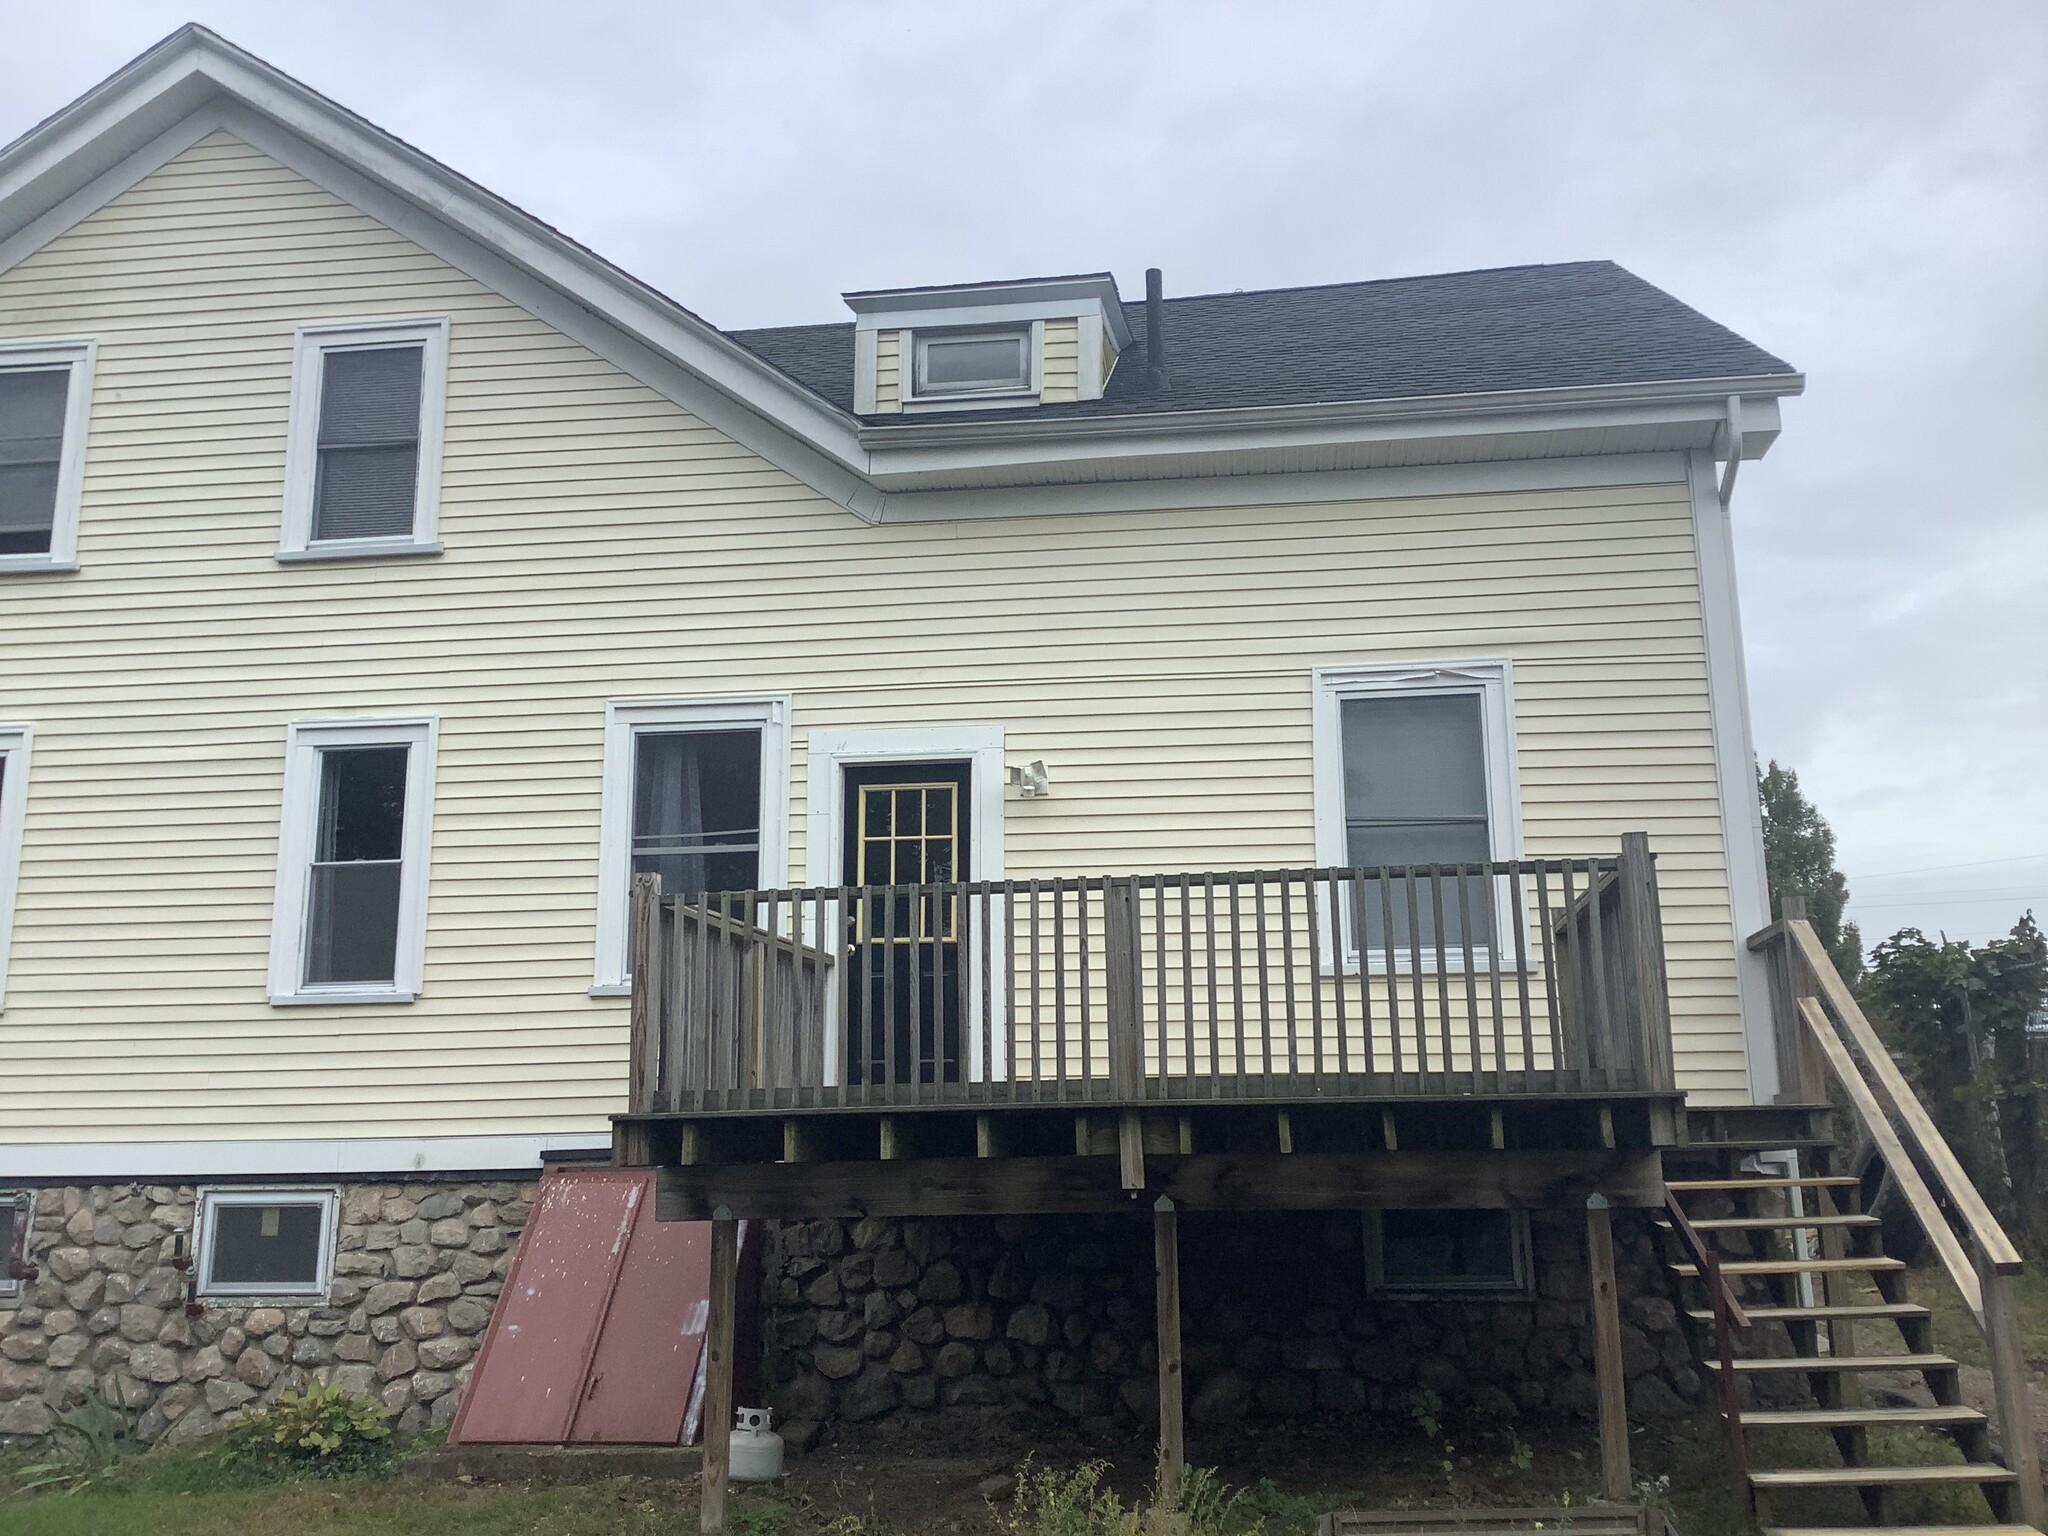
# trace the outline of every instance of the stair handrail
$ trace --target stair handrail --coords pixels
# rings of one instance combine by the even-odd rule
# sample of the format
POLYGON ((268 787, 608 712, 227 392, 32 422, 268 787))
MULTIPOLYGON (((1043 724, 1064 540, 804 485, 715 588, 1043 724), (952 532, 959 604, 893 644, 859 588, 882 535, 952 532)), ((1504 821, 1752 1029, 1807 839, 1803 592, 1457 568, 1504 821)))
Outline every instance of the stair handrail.
MULTIPOLYGON (((1832 962, 1809 920, 1795 912, 1749 939, 1752 951, 1779 949, 1785 962, 1780 1020, 1781 1060, 1812 1061, 1799 1047, 1811 1045, 1822 1068, 1839 1082, 1985 1339, 2006 1465, 2016 1474, 2022 1518, 2037 1528, 2048 1529, 2048 1494, 2044 1492, 2018 1327, 2012 1279, 2024 1271, 2024 1259, 1977 1190, 1832 962)), ((1793 1091, 1802 1096, 1817 1094, 1825 1085, 1801 1082, 1793 1091)))
POLYGON ((1739 1390, 1734 1368, 1733 1339, 1737 1333, 1747 1338, 1752 1324, 1722 1270, 1716 1254, 1691 1223, 1676 1192, 1667 1187, 1665 1191, 1665 1211, 1671 1229, 1699 1271, 1712 1310, 1722 1414, 1729 1435, 1730 1469, 1740 1506, 1746 1512, 1753 1512, 1739 1390))

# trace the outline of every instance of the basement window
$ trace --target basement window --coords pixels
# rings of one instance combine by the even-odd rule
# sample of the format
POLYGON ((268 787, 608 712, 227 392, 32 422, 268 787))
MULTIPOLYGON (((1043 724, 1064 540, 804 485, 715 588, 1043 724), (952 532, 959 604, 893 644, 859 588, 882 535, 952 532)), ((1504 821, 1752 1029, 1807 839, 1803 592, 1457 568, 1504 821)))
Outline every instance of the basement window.
POLYGON ((1440 1209, 1367 1212, 1364 1220, 1369 1290, 1380 1294, 1525 1293, 1532 1287, 1527 1213, 1502 1209, 1440 1209))
POLYGON ((0 1190, 0 1305, 18 1301, 25 1286, 28 1266, 27 1245, 33 1210, 33 1192, 0 1190))
POLYGON ((1030 332, 1026 329, 922 334, 915 335, 914 397, 965 396, 1028 392, 1030 388, 1030 332))
POLYGON ((198 1290, 201 1295, 230 1296, 325 1295, 329 1282, 337 1197, 333 1189, 248 1188, 201 1191, 198 1218, 198 1290))
POLYGON ((295 560, 438 552, 435 540, 444 406, 448 327, 445 320, 304 327, 298 333, 293 376, 280 559, 295 560))

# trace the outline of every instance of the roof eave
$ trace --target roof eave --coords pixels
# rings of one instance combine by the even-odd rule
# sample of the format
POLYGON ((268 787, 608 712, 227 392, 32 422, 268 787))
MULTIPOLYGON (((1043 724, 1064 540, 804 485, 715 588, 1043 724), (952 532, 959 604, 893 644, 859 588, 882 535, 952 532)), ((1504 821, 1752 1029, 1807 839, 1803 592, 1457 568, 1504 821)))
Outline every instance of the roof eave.
POLYGON ((1778 399, 1803 391, 1803 375, 1775 374, 1639 384, 1080 418, 1049 422, 966 423, 863 426, 861 437, 870 454, 870 479, 885 490, 985 482, 990 475, 1028 476, 1063 462, 1115 463, 1122 473, 1143 473, 1147 462, 1165 465, 1200 455, 1224 472, 1233 458, 1374 442, 1417 444, 1426 456, 1429 442, 1460 442, 1468 453, 1484 438, 1536 433, 1697 427, 1703 441, 1711 441, 1732 396, 1744 402, 1744 457, 1760 458, 1779 434, 1778 399))

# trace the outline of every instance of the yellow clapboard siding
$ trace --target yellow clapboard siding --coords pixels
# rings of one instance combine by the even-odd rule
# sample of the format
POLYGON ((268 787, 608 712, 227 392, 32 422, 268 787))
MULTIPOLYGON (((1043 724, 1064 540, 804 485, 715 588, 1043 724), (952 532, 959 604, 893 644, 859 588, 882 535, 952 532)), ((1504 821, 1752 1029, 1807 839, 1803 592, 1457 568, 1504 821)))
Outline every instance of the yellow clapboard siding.
MULTIPOLYGON (((1319 663, 1507 654, 1514 660, 1525 840, 1534 854, 1610 852, 1621 830, 1647 828, 1660 855, 1681 1079, 1706 1097, 1742 1097, 1743 1061, 1689 507, 1676 484, 870 528, 481 285, 247 147, 216 134, 0 278, 0 338, 92 334, 99 342, 77 576, 0 584, 0 719, 33 721, 37 735, 0 1062, 0 1140, 600 1132, 623 1095, 625 1003, 590 997, 604 703, 608 698, 776 691, 795 700, 791 871, 802 878, 806 733, 823 728, 1000 721, 1016 755, 1047 759, 1056 793, 1005 815, 1011 874, 1310 864, 1309 668, 1319 663), (286 721, 307 716, 422 711, 441 717, 424 996, 406 1009, 269 1008, 263 998, 286 721), (293 328, 307 321, 445 313, 451 336, 440 558, 291 568, 274 561, 293 328)), ((1076 381, 1074 339, 1047 325, 1045 398, 1076 381)), ((901 336, 876 337, 883 410, 900 405, 901 336)))

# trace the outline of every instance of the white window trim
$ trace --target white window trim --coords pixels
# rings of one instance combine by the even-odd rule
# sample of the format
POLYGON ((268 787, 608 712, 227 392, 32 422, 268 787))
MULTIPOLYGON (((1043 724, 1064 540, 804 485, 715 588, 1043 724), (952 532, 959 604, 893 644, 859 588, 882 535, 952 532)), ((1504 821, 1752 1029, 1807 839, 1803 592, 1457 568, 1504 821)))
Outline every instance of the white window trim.
POLYGON ((0 759, 5 759, 5 772, 0 774, 0 1011, 4 1011, 10 945, 19 880, 33 732, 29 724, 0 725, 0 759))
POLYGON ((444 317, 303 325, 296 330, 290 395, 281 538, 277 558, 283 562, 439 553, 437 534, 445 411, 449 321, 444 317), (312 540, 320 408, 325 356, 328 351, 415 343, 422 345, 421 411, 414 524, 411 537, 312 540))
MULTIPOLYGON (((966 881, 993 881, 1005 878, 1004 828, 1005 730, 1000 724, 966 724, 945 726, 811 731, 807 744, 806 881, 815 888, 840 885, 844 817, 844 768, 910 762, 967 762, 970 766, 970 848, 966 881)), ((1004 1080, 1007 1073, 1008 1024, 1000 994, 990 1000, 992 1046, 989 1063, 982 1060, 981 1030, 969 1030, 968 1081, 1004 1080)), ((824 1068, 827 1085, 837 1085, 845 1056, 841 1019, 844 988, 835 985, 828 994, 824 1068)), ((1007 916, 1005 902, 994 898, 991 905, 991 953, 1003 953, 1007 916)), ((981 1009, 979 967, 969 967, 966 1017, 977 1017, 981 1009)), ((827 932, 845 932, 836 901, 826 912, 827 932)))
POLYGON ((326 1297, 332 1281, 339 1190, 330 1186, 240 1186, 199 1190, 197 1212, 196 1295, 227 1298, 326 1297), (273 1282, 257 1284, 215 1284, 210 1281, 214 1235, 213 1213, 221 1206, 262 1205, 269 1204, 318 1204, 322 1211, 321 1232, 317 1251, 318 1267, 316 1280, 306 1285, 284 1285, 273 1282))
MULTIPOLYGON (((21 1250, 24 1261, 33 1262, 28 1246, 33 1237, 36 1197, 35 1189, 0 1188, 0 1206, 12 1205, 16 1207, 21 1250)), ((27 1282, 10 1278, 8 1267, 13 1248, 11 1243, 0 1247, 0 1308, 15 1308, 27 1293, 27 1282)))
POLYGON ((69 374, 50 550, 35 554, 0 554, 0 574, 62 573, 77 570, 76 545, 96 345, 91 339, 0 344, 0 371, 68 366, 69 374))
POLYGON ((421 993, 435 761, 438 723, 433 716, 295 721, 288 728, 269 972, 269 1000, 273 1006, 410 1003, 421 993), (357 983, 310 987, 303 983, 308 884, 320 788, 320 751, 328 747, 410 745, 404 819, 395 980, 389 987, 357 983))
MULTIPOLYGON (((1482 701, 1491 860, 1513 860, 1522 856, 1522 830, 1513 704, 1512 662, 1504 657, 1427 662, 1330 664, 1312 668, 1312 748, 1316 863, 1323 868, 1348 866, 1340 704, 1350 698, 1478 695, 1482 701)), ((1360 969, 1359 947, 1347 911, 1333 915, 1343 932, 1326 946, 1326 969, 1339 954, 1348 973, 1360 969)), ((1396 951, 1397 974, 1435 971, 1435 955, 1396 951)), ((1510 933, 1518 918, 1501 895, 1497 932, 1510 933)), ((1369 956, 1369 974, 1387 973, 1384 951, 1369 956)), ((1490 963, 1486 950, 1474 949, 1475 962, 1490 963)))
POLYGON ((1010 405, 1038 398, 1043 378, 1044 320, 1035 320, 1026 323, 991 321, 965 327, 932 327, 904 331, 899 358, 899 403, 933 409, 948 407, 965 408, 980 405, 1010 405), (1020 336, 1024 339, 1025 376, 1022 385, 923 393, 919 385, 925 343, 934 340, 962 340, 985 336, 1020 336))
POLYGON ((782 695, 616 700, 607 703, 599 846, 598 901, 593 997, 630 994, 626 894, 629 888, 636 742, 638 735, 759 729, 761 742, 760 889, 780 889, 788 883, 788 818, 791 770, 790 696, 782 695))

